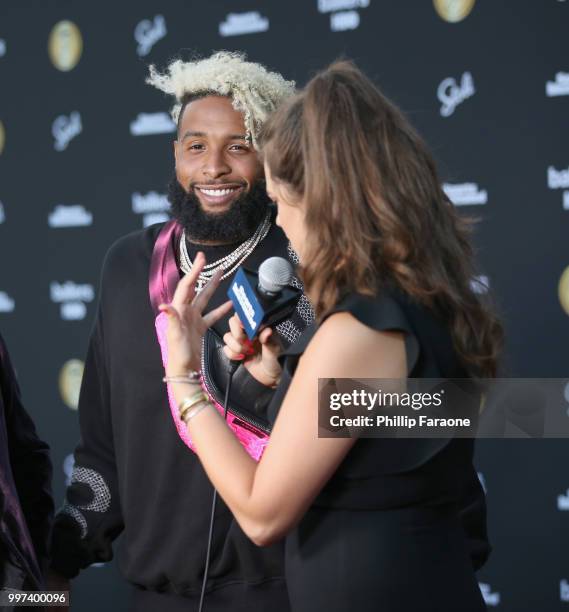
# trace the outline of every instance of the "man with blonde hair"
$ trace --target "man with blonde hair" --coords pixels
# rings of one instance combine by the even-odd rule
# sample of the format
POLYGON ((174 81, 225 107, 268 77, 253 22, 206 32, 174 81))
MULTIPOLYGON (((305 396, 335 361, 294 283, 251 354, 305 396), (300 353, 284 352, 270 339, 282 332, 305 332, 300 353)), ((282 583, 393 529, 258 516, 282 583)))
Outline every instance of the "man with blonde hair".
MULTIPOLYGON (((198 609, 205 569, 212 490, 162 380, 167 356, 164 350, 162 317, 155 306, 168 298, 180 277, 190 270, 196 253, 205 252, 208 263, 196 286, 200 291, 217 270, 223 280, 210 301, 212 311, 226 301, 226 291, 236 269, 243 264, 254 269, 269 256, 295 257, 282 232, 275 224, 275 212, 265 192, 263 172, 256 147, 257 134, 269 114, 294 91, 294 84, 235 53, 220 52, 206 59, 189 62, 176 61, 162 74, 151 66, 148 82, 176 99, 172 114, 178 127, 174 148, 175 174, 168 188, 173 220, 126 236, 112 246, 104 262, 97 317, 89 345, 79 405, 81 440, 75 452, 75 467, 64 506, 56 517, 52 541, 52 577, 74 578, 83 567, 113 558, 112 542, 124 531, 119 553, 119 568, 134 588, 132 610, 160 612, 198 609)), ((259 549, 246 538, 224 503, 217 504, 205 601, 207 612, 248 610, 279 612, 289 609, 284 578, 282 545, 259 549)), ((270 372, 262 385, 242 366, 234 378, 229 424, 253 457, 260 457, 270 428, 264 412, 273 389, 270 372)), ((228 374, 222 348, 228 318, 225 314, 209 336, 202 376, 207 392, 221 404, 228 374)), ((293 315, 276 328, 285 345, 293 342, 313 316, 309 303, 304 297, 293 315)))

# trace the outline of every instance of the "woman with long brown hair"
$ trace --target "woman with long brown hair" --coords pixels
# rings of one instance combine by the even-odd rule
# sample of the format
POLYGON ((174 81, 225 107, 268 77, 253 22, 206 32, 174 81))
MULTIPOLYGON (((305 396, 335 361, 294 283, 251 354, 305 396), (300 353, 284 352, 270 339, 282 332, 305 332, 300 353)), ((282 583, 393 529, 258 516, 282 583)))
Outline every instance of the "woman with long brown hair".
MULTIPOLYGON (((172 304, 161 306, 169 316, 167 373, 191 435, 206 473, 249 537, 261 546, 286 537, 287 584, 294 612, 355 610, 464 612, 484 609, 457 512, 460 486, 472 469, 473 440, 452 438, 419 445, 416 440, 318 438, 318 378, 478 378, 495 376, 502 332, 499 322, 472 288, 473 258, 465 226, 444 194, 431 154, 407 120, 351 62, 337 62, 311 80, 304 90, 278 110, 265 126, 262 143, 268 192, 278 206, 277 223, 283 228, 299 257, 301 277, 317 314, 317 322, 280 360, 269 329, 260 334, 261 351, 247 357, 246 367, 262 384, 278 386, 270 410, 275 421, 270 441, 258 465, 247 455, 199 389, 200 340, 207 326, 226 311, 226 307, 202 316, 215 282, 196 296, 194 285, 205 258, 199 254, 192 272, 181 280, 172 304)), ((244 334, 235 316, 225 338, 227 355, 233 359, 244 354, 244 334)))

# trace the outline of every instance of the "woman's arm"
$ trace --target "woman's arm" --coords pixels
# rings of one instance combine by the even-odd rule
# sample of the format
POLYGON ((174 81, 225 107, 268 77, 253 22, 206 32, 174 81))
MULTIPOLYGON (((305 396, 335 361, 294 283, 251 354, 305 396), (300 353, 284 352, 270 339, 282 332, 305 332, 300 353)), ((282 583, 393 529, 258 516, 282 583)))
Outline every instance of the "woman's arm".
MULTIPOLYGON (((199 457, 210 479, 248 536, 258 545, 267 545, 281 538, 299 521, 324 485, 331 477, 354 443, 354 439, 318 438, 318 378, 402 378, 406 376, 406 361, 403 334, 396 332, 377 332, 362 324, 348 313, 338 313, 329 317, 318 330, 300 361, 274 427, 269 443, 258 465, 251 459, 215 410, 207 408, 190 420, 188 426, 199 457)), ((172 388, 179 403, 196 389, 188 385, 175 384, 172 388)))

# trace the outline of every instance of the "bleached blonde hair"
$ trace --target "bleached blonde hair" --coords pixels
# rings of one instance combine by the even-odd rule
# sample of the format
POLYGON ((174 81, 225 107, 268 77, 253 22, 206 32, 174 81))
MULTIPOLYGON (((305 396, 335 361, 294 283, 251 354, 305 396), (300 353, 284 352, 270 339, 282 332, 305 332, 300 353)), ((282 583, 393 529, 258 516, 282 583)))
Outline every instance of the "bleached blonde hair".
POLYGON ((176 102, 171 111, 172 117, 177 124, 184 99, 194 94, 211 94, 229 97, 235 109, 243 114, 247 137, 257 149, 257 134, 268 117, 282 101, 295 92, 295 82, 286 80, 278 73, 269 71, 259 63, 247 62, 245 53, 220 51, 208 58, 186 62, 179 60, 172 62, 164 73, 160 73, 153 64, 149 67, 150 75, 145 81, 168 94, 175 96, 176 102))

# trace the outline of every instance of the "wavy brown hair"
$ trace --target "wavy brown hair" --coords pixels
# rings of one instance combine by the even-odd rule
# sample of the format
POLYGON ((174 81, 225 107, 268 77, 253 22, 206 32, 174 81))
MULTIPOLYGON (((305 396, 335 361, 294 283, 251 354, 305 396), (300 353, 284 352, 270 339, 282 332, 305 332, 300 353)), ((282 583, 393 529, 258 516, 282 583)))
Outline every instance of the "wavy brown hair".
POLYGON ((334 306, 345 293, 352 291, 373 296, 387 283, 393 283, 413 298, 449 321, 455 350, 472 376, 495 377, 503 336, 502 328, 492 310, 472 288, 472 280, 475 276, 473 250, 469 240, 470 222, 460 217, 442 189, 435 162, 425 143, 404 116, 353 63, 340 60, 315 76, 304 89, 278 109, 264 126, 260 139, 262 153, 274 179, 305 206, 305 223, 311 239, 304 253, 301 272, 306 291, 320 318, 334 306))

